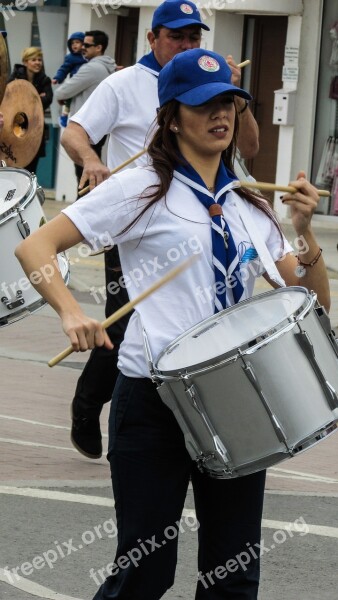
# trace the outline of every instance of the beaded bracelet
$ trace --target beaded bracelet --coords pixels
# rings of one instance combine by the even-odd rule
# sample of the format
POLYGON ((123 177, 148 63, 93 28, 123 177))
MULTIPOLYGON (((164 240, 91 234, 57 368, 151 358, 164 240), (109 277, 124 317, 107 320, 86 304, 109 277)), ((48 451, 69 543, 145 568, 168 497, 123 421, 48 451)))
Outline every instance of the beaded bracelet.
POLYGON ((302 277, 305 276, 306 272, 306 267, 313 267, 318 261, 322 253, 322 248, 319 248, 319 250, 313 260, 309 263, 304 263, 300 260, 299 255, 296 256, 298 264, 296 268, 295 273, 298 277, 302 277))

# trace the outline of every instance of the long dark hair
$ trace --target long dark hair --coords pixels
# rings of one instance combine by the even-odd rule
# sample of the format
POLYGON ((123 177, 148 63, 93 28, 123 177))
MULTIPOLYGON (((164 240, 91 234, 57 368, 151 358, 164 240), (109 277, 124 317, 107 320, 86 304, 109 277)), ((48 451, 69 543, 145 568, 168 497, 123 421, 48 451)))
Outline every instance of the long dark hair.
MULTIPOLYGON (((140 220, 144 213, 148 210, 161 199, 165 199, 173 178, 174 169, 177 164, 187 164, 187 162, 181 154, 177 142, 177 135, 171 131, 170 126, 175 118, 179 123, 179 108, 180 104, 177 100, 173 100, 158 110, 157 119, 157 123, 158 127, 148 145, 148 153, 151 159, 153 167, 159 178, 159 183, 145 189, 141 196, 142 199, 148 199, 149 201, 138 215, 120 234, 127 232, 135 224, 140 220)), ((244 187, 236 188, 236 193, 240 196, 245 199, 267 215, 274 223, 282 236, 281 229, 275 214, 270 205, 267 198, 255 195, 252 191, 244 187)), ((227 149, 223 151, 221 158, 227 168, 234 173, 234 163, 236 154, 239 123, 238 116, 236 110, 233 139, 227 149)))

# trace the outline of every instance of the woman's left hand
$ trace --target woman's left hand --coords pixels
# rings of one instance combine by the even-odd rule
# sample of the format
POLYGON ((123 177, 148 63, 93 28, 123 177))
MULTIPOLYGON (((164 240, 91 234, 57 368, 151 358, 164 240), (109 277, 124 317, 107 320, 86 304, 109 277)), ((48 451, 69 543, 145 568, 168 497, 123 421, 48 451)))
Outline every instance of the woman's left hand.
POLYGON ((300 171, 297 176, 297 181, 291 181, 289 185, 297 189, 297 193, 288 193, 283 196, 282 199, 283 204, 290 206, 293 225, 298 235, 301 235, 309 231, 312 217, 317 207, 319 200, 319 196, 317 190, 306 178, 304 171, 300 171))

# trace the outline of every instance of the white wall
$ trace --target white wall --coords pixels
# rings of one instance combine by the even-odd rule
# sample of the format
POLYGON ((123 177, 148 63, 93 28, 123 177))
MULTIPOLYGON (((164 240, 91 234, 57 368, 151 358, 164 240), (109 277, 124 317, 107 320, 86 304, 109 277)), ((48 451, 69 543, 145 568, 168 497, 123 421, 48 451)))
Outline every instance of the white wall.
MULTIPOLYGON (((37 17, 39 29, 41 45, 43 52, 45 70, 48 76, 52 78, 64 60, 67 29, 67 9, 56 7, 37 7, 37 17), (50 26, 53 22, 53 27, 50 26)), ((58 127, 59 105, 54 97, 51 107, 52 124, 58 127)))
POLYGON ((13 69, 15 63, 21 63, 21 53, 24 48, 31 46, 32 22, 33 16, 33 12, 27 12, 15 11, 14 16, 5 21, 5 27, 7 32, 8 52, 11 65, 11 69, 13 69))
POLYGON ((293 168, 292 175, 295 175, 300 169, 304 169, 310 175, 314 134, 314 127, 316 112, 316 108, 321 31, 323 0, 304 0, 304 12, 302 20, 299 65, 300 74, 298 87, 295 120, 295 130, 293 150, 293 168))
MULTIPOLYGON (((286 45, 299 48, 299 77, 297 85, 295 117, 293 126, 280 126, 276 177, 276 181, 285 184, 294 178, 300 170, 304 170, 309 178, 311 173, 312 149, 313 145, 318 75, 323 0, 304 0, 304 11, 302 17, 290 17, 286 45)), ((275 194, 275 209, 281 218, 287 217, 289 210, 280 202, 280 194, 275 194)))
MULTIPOLYGON (((217 12, 215 15, 214 36, 214 43, 213 50, 225 57, 229 54, 232 54, 236 62, 241 62, 241 55, 243 35, 243 30, 244 16, 239 14, 233 14, 221 12, 217 12)), ((207 23, 209 25, 208 20, 207 23)))
POLYGON ((137 43, 137 50, 136 54, 137 60, 150 50, 149 45, 147 41, 147 33, 151 28, 152 19, 154 8, 152 7, 141 7, 139 15, 138 38, 137 43))
MULTIPOLYGON (((283 125, 279 127, 278 149, 277 153, 276 176, 276 182, 286 186, 291 179, 292 163, 293 157, 292 150, 295 127, 283 125)), ((289 17, 288 22, 288 28, 287 32, 286 45, 295 48, 300 48, 302 19, 301 17, 289 17)), ((277 191, 274 198, 274 207, 280 218, 287 217, 287 209, 282 203, 280 199, 281 194, 277 191)), ((297 83, 291 83, 283 84, 283 89, 297 89, 297 83)))

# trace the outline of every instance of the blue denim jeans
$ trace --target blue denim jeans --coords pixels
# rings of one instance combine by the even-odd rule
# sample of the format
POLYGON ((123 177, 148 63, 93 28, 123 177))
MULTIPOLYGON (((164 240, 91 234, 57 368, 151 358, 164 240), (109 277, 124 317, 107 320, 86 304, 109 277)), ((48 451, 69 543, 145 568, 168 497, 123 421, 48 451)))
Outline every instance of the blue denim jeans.
POLYGON ((109 424, 109 446, 108 457, 110 461, 118 531, 118 547, 111 573, 95 595, 94 600, 159 600, 173 584, 177 559, 178 530, 190 479, 193 486, 199 543, 196 600, 257 600, 259 580, 259 549, 265 478, 265 471, 235 479, 217 480, 199 472, 186 450, 183 435, 172 413, 161 400, 151 380, 128 378, 120 373, 113 395, 109 424))

